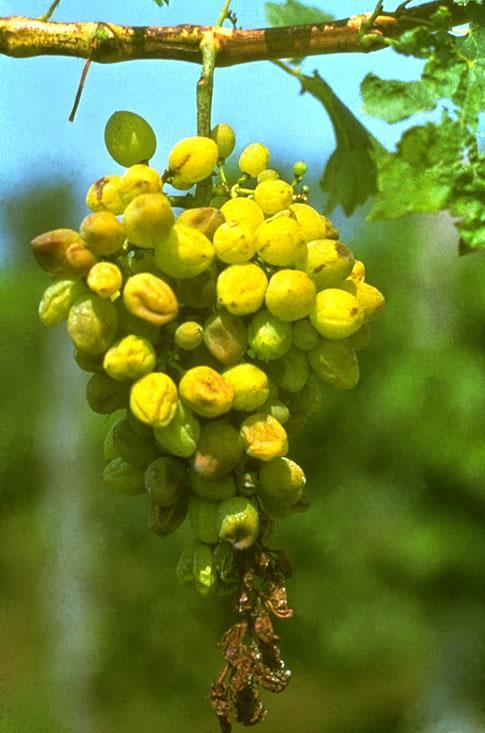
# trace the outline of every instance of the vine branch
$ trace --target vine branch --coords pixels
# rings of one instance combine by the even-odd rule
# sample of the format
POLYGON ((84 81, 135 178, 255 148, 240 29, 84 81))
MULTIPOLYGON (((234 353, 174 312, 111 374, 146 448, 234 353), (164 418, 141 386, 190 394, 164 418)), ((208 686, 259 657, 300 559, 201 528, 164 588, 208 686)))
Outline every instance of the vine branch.
MULTIPOLYGON (((212 26, 180 25, 171 27, 149 26, 129 26, 92 22, 63 23, 18 17, 0 18, 0 53, 17 58, 50 55, 91 58, 93 62, 110 63, 142 59, 180 60, 200 64, 202 60, 201 43, 205 33, 212 30, 218 45, 216 65, 222 67, 262 60, 352 52, 373 52, 387 46, 378 40, 367 48, 362 42, 362 28, 368 29, 369 20, 374 14, 370 12, 327 23, 271 28, 240 30, 212 26)), ((467 22, 466 8, 449 0, 439 0, 426 3, 411 10, 405 9, 400 12, 377 15, 373 20, 372 31, 394 37, 416 25, 417 20, 428 21, 441 5, 450 10, 450 27, 467 22)))

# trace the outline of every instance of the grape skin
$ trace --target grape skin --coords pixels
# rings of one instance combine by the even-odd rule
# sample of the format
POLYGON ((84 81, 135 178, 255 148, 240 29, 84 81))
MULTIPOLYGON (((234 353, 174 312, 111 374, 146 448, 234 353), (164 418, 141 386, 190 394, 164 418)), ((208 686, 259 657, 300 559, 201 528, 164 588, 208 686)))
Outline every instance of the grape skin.
POLYGON ((154 131, 146 120, 136 113, 125 111, 116 111, 109 119, 105 128, 105 143, 109 153, 116 162, 123 166, 128 167, 151 159, 156 150, 156 139, 154 131))

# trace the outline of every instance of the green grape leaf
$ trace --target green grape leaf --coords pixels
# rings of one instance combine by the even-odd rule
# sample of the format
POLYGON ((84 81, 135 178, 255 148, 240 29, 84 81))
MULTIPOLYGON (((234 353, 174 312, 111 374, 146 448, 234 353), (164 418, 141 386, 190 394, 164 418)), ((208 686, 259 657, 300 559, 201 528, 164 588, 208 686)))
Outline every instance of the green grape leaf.
POLYGON ((480 114, 485 108, 485 89, 483 83, 485 68, 485 28, 473 22, 479 9, 470 10, 470 30, 463 36, 452 35, 445 26, 444 20, 448 10, 441 7, 434 17, 436 24, 428 28, 421 27, 406 32, 392 44, 398 52, 427 59, 421 80, 409 82, 380 79, 370 74, 362 82, 362 93, 366 112, 391 123, 407 118, 414 114, 433 110, 440 99, 444 110, 440 123, 428 123, 406 130, 398 144, 395 152, 382 155, 378 158, 377 195, 368 219, 396 218, 410 213, 432 213, 447 209, 455 217, 460 239, 460 252, 465 253, 485 247, 485 214, 483 204, 485 197, 485 158, 479 151, 476 139, 480 114))
POLYGON ((460 254, 466 254, 485 247, 485 209, 483 205, 485 198, 485 155, 475 151, 475 155, 470 157, 469 163, 463 166, 461 173, 456 177, 455 186, 449 203, 451 214, 459 218, 456 224, 460 236, 459 249, 460 254))
POLYGON ((483 0, 453 0, 453 1, 456 5, 460 5, 465 6, 474 3, 479 5, 483 5, 483 0))
POLYGON ((405 131, 395 153, 387 153, 378 159, 378 192, 373 208, 368 216, 369 220, 396 218, 413 213, 433 213, 448 209, 457 219, 455 223, 460 237, 460 254, 485 248, 485 211, 483 204, 485 197, 485 156, 479 152, 474 139, 458 120, 452 120, 445 112, 441 124, 431 123, 405 131))
POLYGON ((383 149, 334 92, 330 86, 315 72, 311 77, 299 73, 295 74, 300 81, 304 92, 308 92, 322 103, 330 118, 334 128, 337 146, 327 164, 320 184, 323 191, 329 194, 325 208, 329 213, 338 205, 342 206, 347 215, 350 215, 372 195, 376 192, 376 167, 375 156, 383 149))
POLYGON ((286 26, 326 22, 332 20, 333 16, 326 13, 319 9, 312 6, 308 6, 296 0, 287 0, 283 3, 265 2, 265 13, 268 23, 272 26, 286 26))
POLYGON ((159 7, 166 6, 170 5, 169 4, 169 0, 153 0, 159 7))
POLYGON ((453 169, 461 154, 461 141, 458 127, 458 123, 448 120, 441 125, 430 123, 426 125, 412 128, 404 133, 398 145, 396 153, 388 153, 381 157, 378 166, 378 196, 369 215, 369 219, 396 218, 409 213, 426 213, 439 211, 445 208, 453 189, 453 169))
POLYGON ((387 122, 392 123, 405 119, 417 112, 434 110, 437 100, 431 88, 423 81, 406 82, 395 80, 383 80, 372 74, 368 74, 364 79, 361 85, 361 91, 364 101, 364 111, 373 116, 387 122))

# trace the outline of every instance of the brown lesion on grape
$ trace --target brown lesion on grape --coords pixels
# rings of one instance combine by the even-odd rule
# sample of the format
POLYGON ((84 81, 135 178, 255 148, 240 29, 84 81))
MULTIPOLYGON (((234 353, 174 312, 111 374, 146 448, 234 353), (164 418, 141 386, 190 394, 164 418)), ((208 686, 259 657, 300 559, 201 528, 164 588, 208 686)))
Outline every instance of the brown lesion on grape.
MULTIPOLYGON (((265 718, 266 710, 260 697, 260 688, 273 692, 282 692, 288 685, 292 673, 285 666, 279 647, 279 638, 274 629, 272 617, 289 620, 294 612, 288 607, 286 585, 288 579, 291 575, 291 567, 287 557, 282 551, 270 551, 259 543, 249 550, 238 553, 236 558, 240 582, 239 590, 235 602, 235 611, 240 619, 224 633, 220 643, 225 665, 213 684, 210 695, 210 703, 219 721, 222 733, 232 733, 232 718, 246 726, 254 725, 265 718)), ((266 515, 262 513, 263 524, 266 515)))

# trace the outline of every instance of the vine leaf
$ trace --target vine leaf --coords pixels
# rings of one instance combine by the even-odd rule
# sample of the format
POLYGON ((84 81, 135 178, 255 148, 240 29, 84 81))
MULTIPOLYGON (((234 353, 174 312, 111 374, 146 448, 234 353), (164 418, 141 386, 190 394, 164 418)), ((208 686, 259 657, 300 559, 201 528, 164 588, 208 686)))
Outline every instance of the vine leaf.
POLYGON ((453 190, 454 169, 461 156, 461 145, 456 122, 447 119, 441 126, 431 123, 409 129, 403 134, 395 153, 387 153, 380 159, 378 184, 379 194, 370 214, 370 219, 397 218, 410 213, 425 213, 436 212, 445 208, 453 190))
POLYGON ((332 20, 333 16, 315 7, 306 5, 296 0, 287 0, 282 4, 271 2, 265 2, 265 12, 268 23, 272 26, 286 26, 316 23, 323 23, 332 20))
POLYGON ((437 100, 431 89, 422 81, 405 82, 396 80, 383 80, 372 74, 368 74, 364 79, 361 85, 361 91, 365 101, 364 111, 375 117, 391 123, 406 119, 417 112, 430 111, 435 108, 437 100))
POLYGON ((325 208, 329 213, 338 205, 342 206, 347 215, 351 215, 357 207, 365 203, 377 190, 377 168, 376 161, 384 150, 380 144, 356 118, 318 73, 314 72, 314 76, 307 76, 299 73, 298 77, 302 85, 302 92, 308 92, 322 103, 328 114, 334 128, 337 147, 327 163, 320 185, 323 191, 329 194, 325 208))
POLYGON ((433 110, 440 99, 443 111, 440 123, 428 123, 406 130, 393 153, 386 153, 378 158, 378 193, 369 219, 395 218, 412 213, 432 213, 447 209, 457 218, 456 224, 460 238, 460 252, 464 253, 485 247, 485 214, 482 203, 485 197, 485 156, 479 151, 476 139, 480 113, 485 109, 485 91, 483 83, 485 68, 485 29, 473 23, 479 9, 470 10, 471 30, 463 37, 454 37, 439 21, 448 11, 442 9, 436 14, 438 23, 432 29, 418 28, 407 32, 392 44, 398 52, 428 59, 424 67, 421 80, 409 82, 386 80, 370 75, 365 78, 361 86, 366 112, 391 123, 407 118, 415 113, 433 110))
POLYGON ((166 6, 170 5, 169 4, 169 0, 153 0, 159 7, 166 6))

